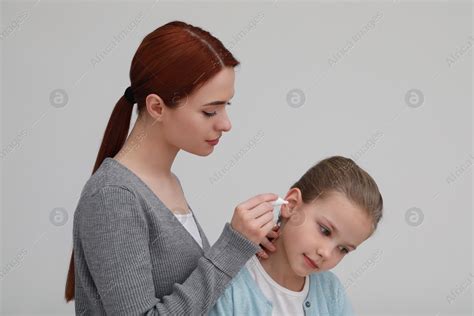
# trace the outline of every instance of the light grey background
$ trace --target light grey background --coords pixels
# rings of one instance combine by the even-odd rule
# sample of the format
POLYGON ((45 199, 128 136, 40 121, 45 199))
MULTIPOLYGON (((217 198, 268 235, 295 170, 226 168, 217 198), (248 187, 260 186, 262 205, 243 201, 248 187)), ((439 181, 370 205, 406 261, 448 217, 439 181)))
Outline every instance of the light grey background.
POLYGON ((133 54, 144 36, 159 26, 175 19, 183 20, 209 30, 226 44, 241 62, 236 79, 236 95, 229 109, 233 127, 209 157, 196 157, 184 152, 179 154, 173 170, 181 179, 188 200, 212 243, 218 238, 226 221, 230 221, 235 205, 259 193, 274 192, 282 195, 312 165, 322 158, 336 154, 352 157, 376 179, 384 197, 385 211, 377 233, 333 270, 343 282, 358 315, 467 315, 472 313, 472 163, 472 4, 468 2, 410 2, 232 3, 103 2, 99 1, 66 3, 42 2, 2 2, 2 141, 1 312, 6 315, 73 314, 73 304, 65 304, 63 293, 72 245, 72 218, 81 189, 90 175, 104 130, 114 105, 129 83, 128 73, 133 54), (68 99, 65 106, 49 100, 55 89, 65 89, 68 99), (303 99, 292 88, 304 92, 304 103, 298 107, 303 99), (55 208, 64 208, 65 215, 55 208))

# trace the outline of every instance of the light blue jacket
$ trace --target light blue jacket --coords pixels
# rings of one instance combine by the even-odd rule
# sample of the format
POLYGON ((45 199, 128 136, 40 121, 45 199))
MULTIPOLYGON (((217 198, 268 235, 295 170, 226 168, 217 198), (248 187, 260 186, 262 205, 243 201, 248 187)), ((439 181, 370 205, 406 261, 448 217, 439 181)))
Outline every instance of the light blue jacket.
MULTIPOLYGON (((212 316, 217 315, 272 315, 272 303, 265 296, 253 279, 245 265, 228 285, 224 293, 218 300, 208 315, 212 316)), ((340 281, 336 275, 330 271, 315 273, 310 275, 309 291, 303 305, 304 315, 325 316, 353 316, 354 314, 350 302, 340 281)))

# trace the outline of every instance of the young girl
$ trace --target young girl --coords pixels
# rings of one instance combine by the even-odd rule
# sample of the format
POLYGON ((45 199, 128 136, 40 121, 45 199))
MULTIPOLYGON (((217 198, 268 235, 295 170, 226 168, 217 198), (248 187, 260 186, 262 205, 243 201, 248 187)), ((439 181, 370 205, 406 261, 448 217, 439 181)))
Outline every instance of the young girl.
POLYGON ((382 216, 383 201, 375 181, 351 159, 335 156, 321 161, 307 171, 291 188, 286 195, 287 205, 282 205, 279 220, 281 222, 280 237, 275 240, 278 251, 269 255, 268 259, 263 260, 253 256, 228 286, 208 315, 311 315, 344 316, 353 314, 352 307, 337 276, 329 270, 335 267, 348 253, 352 252, 373 234, 382 216))
POLYGON ((106 129, 92 175, 83 188, 74 216, 73 231, 73 255, 70 262, 65 294, 67 302, 75 298, 76 315, 193 315, 207 313, 228 284, 250 257, 260 250, 259 243, 269 242, 265 236, 275 237, 271 201, 278 197, 274 194, 262 194, 236 206, 230 225, 226 224, 216 243, 211 247, 194 213, 187 203, 178 179, 170 170, 180 149, 201 156, 211 155, 222 134, 232 129, 225 107, 234 94, 234 69, 239 63, 219 40, 206 31, 183 22, 175 21, 160 27, 145 37, 134 56, 130 71, 131 85, 116 104, 106 129), (138 117, 127 139, 133 107, 136 102, 138 117))

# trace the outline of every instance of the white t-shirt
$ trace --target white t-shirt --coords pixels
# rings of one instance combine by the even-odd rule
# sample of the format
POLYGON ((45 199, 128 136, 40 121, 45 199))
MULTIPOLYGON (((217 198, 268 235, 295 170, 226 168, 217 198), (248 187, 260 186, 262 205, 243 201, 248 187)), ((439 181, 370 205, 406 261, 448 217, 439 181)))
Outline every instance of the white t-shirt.
POLYGON ((246 266, 249 271, 251 276, 265 296, 273 304, 272 315, 304 315, 303 304, 308 294, 309 288, 309 276, 306 276, 303 290, 299 292, 292 291, 280 285, 272 279, 270 275, 266 272, 256 256, 253 256, 246 264, 246 266))
POLYGON ((181 214, 173 213, 181 223, 193 237, 196 241, 201 247, 202 249, 202 240, 197 226, 192 213, 190 212, 185 214, 181 214))

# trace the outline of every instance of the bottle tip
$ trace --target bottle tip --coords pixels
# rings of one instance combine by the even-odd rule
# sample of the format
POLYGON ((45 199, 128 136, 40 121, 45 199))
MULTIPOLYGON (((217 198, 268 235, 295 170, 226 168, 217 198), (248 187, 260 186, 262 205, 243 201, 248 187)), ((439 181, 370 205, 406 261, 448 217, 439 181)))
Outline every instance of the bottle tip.
POLYGON ((289 202, 285 200, 280 197, 278 197, 278 199, 271 203, 275 206, 278 206, 284 204, 288 204, 289 202))

